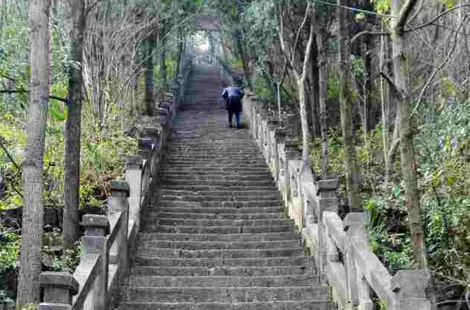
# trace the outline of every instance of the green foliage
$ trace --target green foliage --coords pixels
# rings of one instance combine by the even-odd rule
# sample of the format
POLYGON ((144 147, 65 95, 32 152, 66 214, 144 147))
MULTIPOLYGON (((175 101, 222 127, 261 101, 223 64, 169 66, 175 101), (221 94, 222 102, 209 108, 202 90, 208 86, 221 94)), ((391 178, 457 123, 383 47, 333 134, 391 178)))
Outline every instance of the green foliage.
POLYGON ((10 232, 4 232, 0 225, 0 305, 7 304, 14 304, 14 299, 15 297, 14 292, 10 291, 6 285, 6 282, 12 279, 8 279, 8 274, 10 277, 12 273, 15 273, 17 266, 17 258, 19 254, 20 246, 20 238, 18 234, 10 232))

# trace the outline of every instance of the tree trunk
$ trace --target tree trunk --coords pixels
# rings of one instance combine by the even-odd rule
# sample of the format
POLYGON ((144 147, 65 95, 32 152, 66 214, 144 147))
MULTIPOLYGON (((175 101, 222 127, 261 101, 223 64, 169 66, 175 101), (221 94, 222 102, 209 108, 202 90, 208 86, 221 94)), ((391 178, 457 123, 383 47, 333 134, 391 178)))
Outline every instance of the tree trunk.
POLYGON ((241 37, 241 29, 240 31, 239 29, 240 33, 237 37, 237 45, 238 49, 242 62, 244 70, 245 76, 246 81, 248 88, 252 88, 251 79, 248 62, 245 49, 242 38, 241 37))
POLYGON ((312 51, 310 56, 311 58, 311 88, 310 86, 311 92, 311 98, 310 98, 312 117, 312 134, 314 138, 321 136, 321 128, 319 120, 321 112, 319 110, 319 73, 318 60, 319 54, 316 37, 312 45, 312 51))
POLYGON ((328 131, 327 116, 328 118, 327 110, 328 88, 328 71, 327 48, 326 36, 323 29, 319 29, 316 34, 316 38, 318 50, 319 85, 319 97, 320 119, 320 123, 322 146, 322 168, 321 173, 323 178, 326 179, 328 176, 328 131))
POLYGON ((151 116, 156 114, 155 102, 154 93, 154 69, 153 54, 155 46, 155 42, 154 34, 152 34, 147 38, 146 47, 147 47, 145 59, 146 68, 145 69, 145 95, 146 109, 146 113, 151 116))
POLYGON ((406 204, 408 212, 409 223, 413 252, 416 266, 419 268, 427 268, 427 260, 425 250, 425 244, 419 193, 417 183, 415 153, 414 155, 413 138, 417 130, 412 111, 411 102, 408 97, 409 93, 409 85, 406 47, 405 42, 404 25, 416 2, 412 0, 407 0, 404 4, 399 0, 392 0, 392 15, 399 16, 392 26, 392 37, 393 65, 395 77, 395 85, 399 91, 398 110, 400 119, 399 126, 401 165, 404 180, 406 204))
POLYGON ((160 49, 160 76, 162 89, 167 90, 168 88, 167 75, 166 54, 166 41, 167 43, 165 36, 166 35, 165 31, 165 27, 163 27, 161 32, 160 34, 160 38, 161 38, 159 43, 160 49))
POLYGON ((68 116, 65 127, 65 149, 64 172, 64 199, 65 201, 63 219, 63 240, 64 246, 68 246, 77 241, 80 237, 79 212, 80 163, 81 111, 83 100, 82 85, 83 87, 83 76, 82 72, 83 62, 84 34, 86 25, 85 10, 85 0, 70 0, 69 5, 73 15, 73 26, 70 37, 71 44, 71 58, 75 64, 69 66, 69 93, 68 116))
POLYGON ((51 0, 31 0, 29 4, 30 56, 31 73, 30 78, 30 94, 27 127, 27 142, 23 167, 24 204, 20 265, 17 304, 18 309, 27 304, 37 304, 40 300, 39 276, 42 268, 41 251, 43 223, 43 211, 42 196, 44 184, 43 177, 43 159, 45 147, 45 131, 47 123, 47 115, 51 82, 51 60, 50 56, 51 44, 51 37, 49 25, 50 19, 51 0))
POLYGON ((302 153, 302 160, 305 165, 309 163, 309 141, 310 135, 308 125, 307 109, 306 104, 305 77, 306 73, 303 76, 297 79, 300 110, 303 144, 302 153))
MULTIPOLYGON (((339 60, 340 68, 339 72, 340 82, 340 103, 341 123, 343 139, 343 145, 345 153, 346 173, 347 188, 350 207, 352 211, 361 211, 361 202, 359 194, 358 172, 353 129, 352 106, 352 99, 350 79, 350 41, 348 37, 348 29, 346 23, 348 19, 348 12, 342 8, 337 8, 337 16, 339 23, 339 60)), ((338 0, 338 5, 348 5, 347 1, 343 0, 338 0)))

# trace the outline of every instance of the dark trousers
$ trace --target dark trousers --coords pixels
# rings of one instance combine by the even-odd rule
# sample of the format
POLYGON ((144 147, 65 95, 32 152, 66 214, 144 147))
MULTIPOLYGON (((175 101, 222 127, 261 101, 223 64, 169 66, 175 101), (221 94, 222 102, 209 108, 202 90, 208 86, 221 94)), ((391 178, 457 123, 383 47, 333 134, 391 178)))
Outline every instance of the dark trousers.
POLYGON ((240 112, 234 112, 229 110, 228 112, 229 124, 232 125, 233 114, 234 116, 235 114, 236 122, 236 126, 239 127, 240 125, 240 112))

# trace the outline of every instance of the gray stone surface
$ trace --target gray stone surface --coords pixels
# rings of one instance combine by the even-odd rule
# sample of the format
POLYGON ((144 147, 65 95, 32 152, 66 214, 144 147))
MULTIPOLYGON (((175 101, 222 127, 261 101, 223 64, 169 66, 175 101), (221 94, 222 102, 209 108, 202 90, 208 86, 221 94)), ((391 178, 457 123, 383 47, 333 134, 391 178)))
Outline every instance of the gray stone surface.
MULTIPOLYGON (((173 134, 160 170, 159 192, 154 204, 147 208, 140 222, 140 231, 134 253, 133 266, 129 280, 122 288, 120 309, 294 309, 329 309, 328 291, 321 276, 316 273, 312 259, 305 256, 300 234, 296 232, 294 222, 281 214, 282 200, 266 161, 246 129, 229 128, 225 109, 220 99, 220 79, 216 68, 197 68, 175 121, 173 134)), ((266 147, 265 151, 275 157, 275 153, 266 147)), ((272 142, 276 136, 273 131, 269 136, 272 142)), ((270 126, 274 129, 276 123, 271 121, 270 126)))

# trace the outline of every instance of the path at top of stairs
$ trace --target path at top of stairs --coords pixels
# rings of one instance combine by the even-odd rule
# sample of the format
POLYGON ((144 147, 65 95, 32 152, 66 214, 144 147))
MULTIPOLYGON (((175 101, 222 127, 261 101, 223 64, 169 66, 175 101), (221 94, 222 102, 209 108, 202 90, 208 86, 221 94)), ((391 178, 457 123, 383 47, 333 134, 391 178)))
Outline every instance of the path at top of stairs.
POLYGON ((328 288, 314 269, 311 259, 305 256, 300 235, 295 231, 294 222, 281 214, 281 198, 262 155, 251 138, 247 129, 229 129, 224 103, 220 100, 221 86, 218 67, 195 67, 190 76, 189 89, 177 117, 173 135, 162 166, 158 202, 147 210, 142 218, 140 234, 130 277, 126 286, 122 288, 119 309, 148 310, 162 309, 169 310, 269 310, 318 310, 333 309, 328 302, 328 288))

